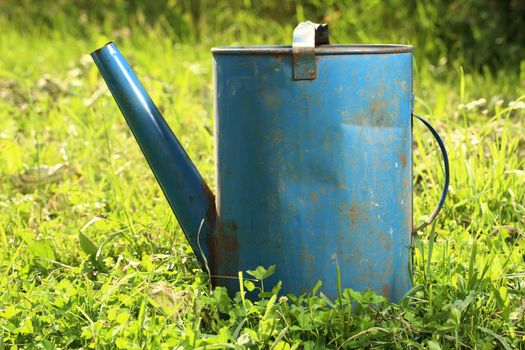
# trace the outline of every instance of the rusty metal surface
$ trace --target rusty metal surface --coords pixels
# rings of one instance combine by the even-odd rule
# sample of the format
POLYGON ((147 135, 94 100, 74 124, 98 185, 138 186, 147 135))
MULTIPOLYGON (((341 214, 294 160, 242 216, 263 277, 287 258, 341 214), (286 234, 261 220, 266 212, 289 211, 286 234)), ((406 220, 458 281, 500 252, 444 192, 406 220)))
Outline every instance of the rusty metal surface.
POLYGON ((293 62, 293 80, 312 80, 316 78, 317 72, 315 54, 315 47, 321 44, 329 44, 328 24, 317 24, 309 21, 305 21, 298 24, 293 32, 292 50, 293 62))
POLYGON ((396 302, 411 287, 410 246, 412 227, 412 48, 407 46, 342 45, 315 48, 317 71, 316 80, 293 80, 293 61, 290 47, 214 49, 215 117, 217 156, 217 198, 214 197, 138 80, 114 44, 107 44, 92 55, 141 147, 194 250, 204 266, 210 267, 214 285, 225 285, 231 293, 238 289, 237 272, 275 264, 277 271, 265 284, 283 281, 283 292, 299 294, 310 290, 318 280, 323 281, 322 291, 331 298, 337 297, 337 265, 341 272, 342 287, 361 291, 370 288, 396 302), (198 230, 204 218, 203 231, 198 230))
POLYGON ((300 47, 293 49, 293 76, 294 80, 311 80, 315 79, 317 74, 316 61, 315 57, 314 48, 300 47))
MULTIPOLYGON (((408 53, 414 51, 414 47, 406 45, 384 44, 352 45, 339 45, 320 45, 315 48, 315 55, 341 55, 374 54, 389 54, 408 53)), ((239 46, 217 47, 211 49, 211 52, 215 55, 292 55, 292 47, 288 45, 262 45, 260 46, 239 46)))
MULTIPOLYGON (((411 109, 412 87, 412 52, 380 54, 376 52, 342 55, 322 55, 317 58, 317 79, 293 81, 293 60, 291 55, 224 55, 224 51, 214 51, 217 160, 217 205, 218 219, 217 248, 219 259, 215 268, 216 275, 236 277, 239 271, 277 264, 276 272, 265 285, 283 281, 283 292, 301 293, 310 290, 319 279, 323 281, 322 291, 330 297, 337 297, 336 263, 340 266, 342 286, 360 290, 370 288, 392 300, 397 300, 411 287, 410 268, 410 243, 412 227, 412 148, 411 109)), ((237 280, 217 277, 214 282, 235 291, 238 287, 237 280)))

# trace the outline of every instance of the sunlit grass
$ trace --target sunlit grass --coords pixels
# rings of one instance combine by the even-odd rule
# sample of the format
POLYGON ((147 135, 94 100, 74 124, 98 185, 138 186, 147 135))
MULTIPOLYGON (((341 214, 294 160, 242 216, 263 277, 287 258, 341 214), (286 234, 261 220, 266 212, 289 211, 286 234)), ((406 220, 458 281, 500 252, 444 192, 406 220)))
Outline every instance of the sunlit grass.
MULTIPOLYGON (((254 304, 241 296, 232 301, 222 289, 208 290, 208 276, 198 268, 197 262, 131 134, 87 53, 113 38, 110 34, 90 34, 81 40, 60 31, 55 38, 20 33, 7 28, 0 37, 0 291, 0 347, 39 345, 43 348, 113 347, 188 348, 256 347, 273 349, 382 347, 399 348, 470 348, 519 347, 525 340, 524 302, 525 206, 525 111, 519 85, 509 86, 516 78, 475 73, 463 74, 459 66, 445 62, 433 68, 421 58, 416 75, 416 110, 430 119, 443 136, 449 150, 452 180, 447 204, 436 225, 425 230, 414 243, 415 265, 414 288, 400 305, 389 305, 372 293, 343 292, 339 301, 329 300, 313 289, 314 297, 273 296, 254 304)), ((158 29, 117 35, 118 43, 208 183, 214 183, 211 59, 208 43, 181 43, 158 29)), ((438 199, 443 177, 436 145, 428 132, 414 121, 415 142, 414 179, 414 216, 416 223, 424 219, 438 199)), ((287 29, 281 27, 273 40, 280 41, 287 29)), ((264 41, 265 33, 250 40, 264 41)))

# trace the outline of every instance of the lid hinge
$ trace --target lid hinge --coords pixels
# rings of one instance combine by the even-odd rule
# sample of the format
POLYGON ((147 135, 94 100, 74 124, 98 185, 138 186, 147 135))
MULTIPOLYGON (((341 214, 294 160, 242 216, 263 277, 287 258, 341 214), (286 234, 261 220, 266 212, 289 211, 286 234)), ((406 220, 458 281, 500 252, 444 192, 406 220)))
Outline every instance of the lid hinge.
POLYGON ((315 57, 315 48, 316 46, 329 44, 328 25, 326 24, 317 24, 309 21, 305 21, 296 26, 293 33, 292 53, 293 61, 293 80, 314 80, 317 76, 317 65, 315 57))

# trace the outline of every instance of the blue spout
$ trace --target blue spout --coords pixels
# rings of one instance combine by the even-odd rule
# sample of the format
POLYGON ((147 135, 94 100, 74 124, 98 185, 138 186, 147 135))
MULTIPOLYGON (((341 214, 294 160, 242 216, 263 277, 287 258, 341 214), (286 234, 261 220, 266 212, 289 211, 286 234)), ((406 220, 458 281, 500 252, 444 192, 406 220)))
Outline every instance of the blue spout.
POLYGON ((91 53, 92 57, 115 99, 164 193, 196 255, 204 267, 209 260, 208 247, 214 247, 213 238, 216 212, 214 196, 194 165, 131 68, 114 43, 110 42, 101 48, 91 53))

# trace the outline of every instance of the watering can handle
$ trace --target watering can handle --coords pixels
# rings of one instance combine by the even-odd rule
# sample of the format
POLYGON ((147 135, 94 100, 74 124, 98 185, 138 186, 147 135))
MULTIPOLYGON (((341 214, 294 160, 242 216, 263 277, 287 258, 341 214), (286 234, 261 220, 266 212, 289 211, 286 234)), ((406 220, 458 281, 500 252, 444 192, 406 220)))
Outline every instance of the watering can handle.
POLYGON ((416 114, 412 112, 412 115, 421 121, 430 131, 434 137, 437 142, 442 153, 443 160, 444 166, 445 177, 445 181, 444 185, 440 199, 438 203, 433 211, 423 224, 413 229, 413 234, 415 234, 430 224, 436 218, 443 206, 447 195, 449 184, 450 177, 449 170, 449 164, 447 152, 443 141, 437 132, 433 127, 427 120, 416 114))

